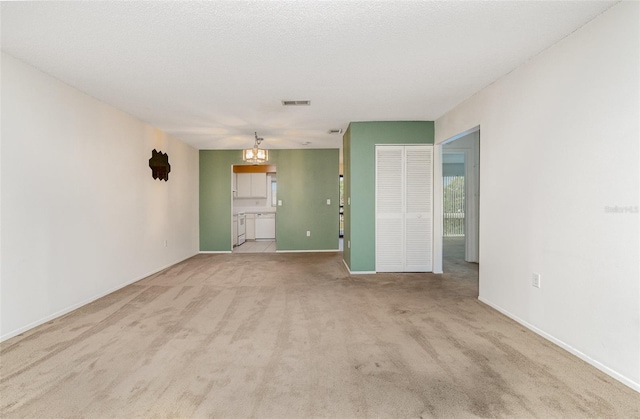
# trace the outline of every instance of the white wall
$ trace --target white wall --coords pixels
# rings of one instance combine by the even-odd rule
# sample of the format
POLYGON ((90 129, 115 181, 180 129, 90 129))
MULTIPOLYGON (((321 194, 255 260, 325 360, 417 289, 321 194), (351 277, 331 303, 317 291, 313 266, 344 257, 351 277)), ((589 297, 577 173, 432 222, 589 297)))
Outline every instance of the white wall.
POLYGON ((482 139, 480 143, 480 299, 535 330, 640 392, 640 345, 639 196, 640 34, 640 2, 624 2, 618 4, 568 37, 469 99, 436 121, 436 143, 440 143, 462 131, 480 125, 482 139), (542 273, 541 289, 532 288, 531 281, 532 272, 542 273), (606 207, 631 207, 632 212, 610 213, 606 207))
POLYGON ((3 53, 2 58, 1 133, 2 137, 1 186, 1 300, 0 339, 8 338, 167 266, 198 253, 198 151, 140 121, 79 91, 3 53), (152 179, 148 161, 154 148, 168 153, 171 169, 168 182, 152 179))

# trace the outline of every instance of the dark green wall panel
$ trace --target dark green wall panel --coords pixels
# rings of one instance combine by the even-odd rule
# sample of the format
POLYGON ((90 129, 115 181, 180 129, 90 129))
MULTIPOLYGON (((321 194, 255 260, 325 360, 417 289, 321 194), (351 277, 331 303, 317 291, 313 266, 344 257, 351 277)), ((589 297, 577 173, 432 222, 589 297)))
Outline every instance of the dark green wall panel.
POLYGON ((279 206, 277 210, 277 250, 338 250, 339 222, 339 149, 313 149, 311 150, 278 150, 278 199, 283 201, 283 206, 279 206), (312 236, 306 237, 306 231, 310 231, 312 236), (328 206, 327 199, 331 202, 328 206))
POLYGON ((350 214, 348 224, 345 228, 349 230, 351 245, 349 256, 345 261, 352 271, 375 271, 375 146, 387 144, 434 144, 434 121, 387 121, 385 122, 352 122, 343 140, 344 148, 347 137, 349 149, 349 162, 347 163, 345 154, 345 179, 350 185, 349 191, 351 199, 350 214))
POLYGON ((200 160, 199 166, 200 170, 199 184, 200 194, 200 251, 231 251, 232 247, 231 235, 232 229, 232 209, 231 176, 233 164, 242 164, 241 150, 201 150, 199 154, 200 160))

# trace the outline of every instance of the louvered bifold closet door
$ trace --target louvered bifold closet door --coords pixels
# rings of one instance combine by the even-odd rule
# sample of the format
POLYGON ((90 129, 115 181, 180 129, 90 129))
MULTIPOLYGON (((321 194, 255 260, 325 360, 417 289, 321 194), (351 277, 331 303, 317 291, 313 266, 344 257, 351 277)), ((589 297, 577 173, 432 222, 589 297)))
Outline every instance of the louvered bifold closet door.
POLYGON ((433 200, 433 147, 424 145, 408 146, 385 146, 381 145, 376 147, 376 272, 427 272, 432 271, 433 216, 432 212, 433 200))
POLYGON ((432 227, 433 223, 432 208, 433 175, 432 164, 433 146, 405 146, 405 153, 405 257, 405 263, 404 272, 425 272, 432 271, 432 227))
POLYGON ((404 179, 404 147, 397 146, 376 147, 376 262, 376 272, 400 272, 404 270, 404 193, 403 189, 404 179))

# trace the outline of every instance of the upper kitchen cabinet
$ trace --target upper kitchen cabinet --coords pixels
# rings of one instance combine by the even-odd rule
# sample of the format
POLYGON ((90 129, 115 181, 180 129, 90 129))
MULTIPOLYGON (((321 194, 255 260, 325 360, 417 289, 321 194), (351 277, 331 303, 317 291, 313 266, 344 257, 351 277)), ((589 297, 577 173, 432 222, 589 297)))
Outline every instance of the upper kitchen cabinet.
POLYGON ((237 173, 237 198, 267 198, 267 178, 266 173, 237 173))
POLYGON ((247 173, 236 173, 236 190, 237 192, 236 197, 251 197, 251 174, 247 173))

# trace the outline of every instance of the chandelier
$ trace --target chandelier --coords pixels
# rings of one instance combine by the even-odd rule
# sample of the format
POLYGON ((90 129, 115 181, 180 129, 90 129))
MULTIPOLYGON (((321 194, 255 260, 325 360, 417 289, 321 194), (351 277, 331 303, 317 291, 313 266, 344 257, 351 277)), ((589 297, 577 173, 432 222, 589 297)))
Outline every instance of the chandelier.
POLYGON ((255 132, 255 143, 253 149, 243 149, 243 160, 247 162, 255 165, 268 162, 268 150, 260 149, 259 146, 264 139, 257 136, 257 132, 255 132))

